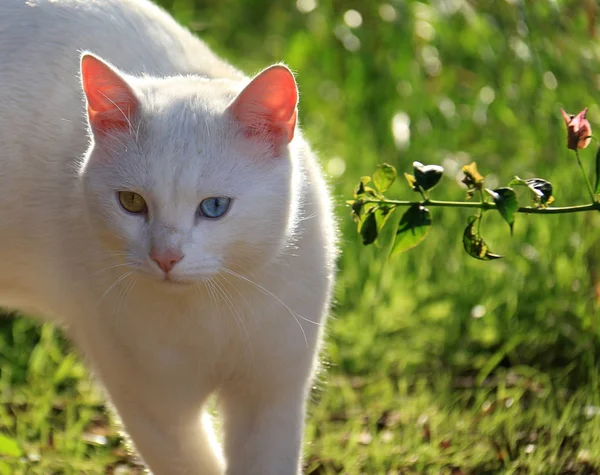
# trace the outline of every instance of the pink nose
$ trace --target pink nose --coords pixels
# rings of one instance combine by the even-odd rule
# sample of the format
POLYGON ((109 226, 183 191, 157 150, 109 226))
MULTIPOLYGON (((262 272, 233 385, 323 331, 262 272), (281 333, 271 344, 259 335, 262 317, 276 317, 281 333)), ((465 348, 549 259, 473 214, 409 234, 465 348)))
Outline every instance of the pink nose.
POLYGON ((184 256, 181 252, 176 251, 169 249, 165 251, 160 252, 155 249, 151 249, 150 254, 150 258, 157 263, 160 268, 166 273, 170 272, 177 263, 181 261, 184 256))

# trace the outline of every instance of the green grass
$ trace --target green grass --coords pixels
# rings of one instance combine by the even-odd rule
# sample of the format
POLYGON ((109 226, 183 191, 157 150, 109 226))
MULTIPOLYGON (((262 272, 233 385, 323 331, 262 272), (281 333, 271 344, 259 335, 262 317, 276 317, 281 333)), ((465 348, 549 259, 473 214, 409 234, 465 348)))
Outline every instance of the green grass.
MULTIPOLYGON (((327 364, 314 393, 307 430, 306 459, 308 474, 361 473, 494 474, 498 473, 585 474, 600 473, 600 299, 593 294, 600 291, 600 215, 518 216, 513 238, 499 216, 487 216, 483 232, 493 251, 506 255, 505 259, 486 263, 470 259, 462 249, 461 236, 469 213, 463 210, 433 209, 434 226, 426 242, 410 252, 388 261, 384 249, 362 247, 344 203, 361 175, 371 174, 377 163, 387 161, 402 171, 410 171, 412 161, 444 164, 447 174, 433 193, 437 199, 464 199, 464 192, 453 177, 457 169, 475 159, 490 183, 506 184, 513 176, 546 178, 554 183, 557 205, 584 203, 587 195, 574 158, 567 150, 560 106, 573 113, 588 105, 592 127, 599 128, 600 49, 591 29, 600 25, 590 16, 596 1, 559 0, 548 2, 487 0, 430 2, 390 1, 397 18, 389 23, 380 16, 380 1, 320 0, 311 13, 300 13, 294 1, 236 0, 164 0, 163 4, 226 58, 250 73, 283 59, 297 73, 301 95, 300 120, 331 178, 343 233, 338 289, 325 352, 327 364), (410 142, 396 145, 391 127, 396 113, 410 117, 410 142), (344 26, 344 13, 353 7, 362 13, 362 25, 354 30, 344 26)), ((0 474, 99 473, 138 473, 114 425, 108 423, 102 396, 57 330, 20 318, 3 320, 0 333, 0 429, 0 474)), ((389 191, 389 197, 414 198, 406 185, 400 182, 389 191)), ((593 149, 583 150, 584 163, 592 170, 593 149)))

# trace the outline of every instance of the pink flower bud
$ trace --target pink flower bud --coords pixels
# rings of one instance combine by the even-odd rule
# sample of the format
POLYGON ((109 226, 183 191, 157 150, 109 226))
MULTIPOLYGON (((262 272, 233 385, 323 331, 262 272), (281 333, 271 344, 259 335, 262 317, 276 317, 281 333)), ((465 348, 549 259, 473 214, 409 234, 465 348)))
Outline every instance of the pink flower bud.
POLYGON ((567 128, 567 147, 572 150, 583 149, 589 145, 592 133, 590 124, 586 117, 588 109, 587 106, 585 109, 576 115, 568 114, 561 108, 561 112, 567 128))

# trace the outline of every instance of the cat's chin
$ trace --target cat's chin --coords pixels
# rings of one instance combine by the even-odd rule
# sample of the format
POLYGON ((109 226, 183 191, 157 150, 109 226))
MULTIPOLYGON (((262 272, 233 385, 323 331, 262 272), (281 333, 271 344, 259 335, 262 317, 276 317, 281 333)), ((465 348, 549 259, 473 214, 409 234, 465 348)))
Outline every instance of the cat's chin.
POLYGON ((175 279, 167 277, 165 277, 161 279, 160 280, 166 284, 164 285, 179 286, 186 286, 191 285, 195 282, 194 281, 181 279, 175 279))

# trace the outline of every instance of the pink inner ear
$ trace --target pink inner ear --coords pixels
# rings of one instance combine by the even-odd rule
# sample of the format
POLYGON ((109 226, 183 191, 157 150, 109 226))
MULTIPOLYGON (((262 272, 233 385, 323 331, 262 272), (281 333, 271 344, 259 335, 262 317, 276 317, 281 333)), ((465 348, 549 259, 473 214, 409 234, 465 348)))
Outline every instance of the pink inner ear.
POLYGON ((233 115, 245 128, 249 136, 264 136, 276 146, 286 144, 293 139, 297 115, 298 92, 294 76, 287 67, 280 65, 275 65, 259 73, 238 96, 228 108, 233 115))
POLYGON ((111 130, 118 130, 127 131, 131 127, 132 119, 138 108, 138 101, 128 84, 109 66, 94 56, 87 54, 82 57, 81 64, 81 74, 83 89, 86 96, 89 121, 95 132, 105 133, 111 130))

